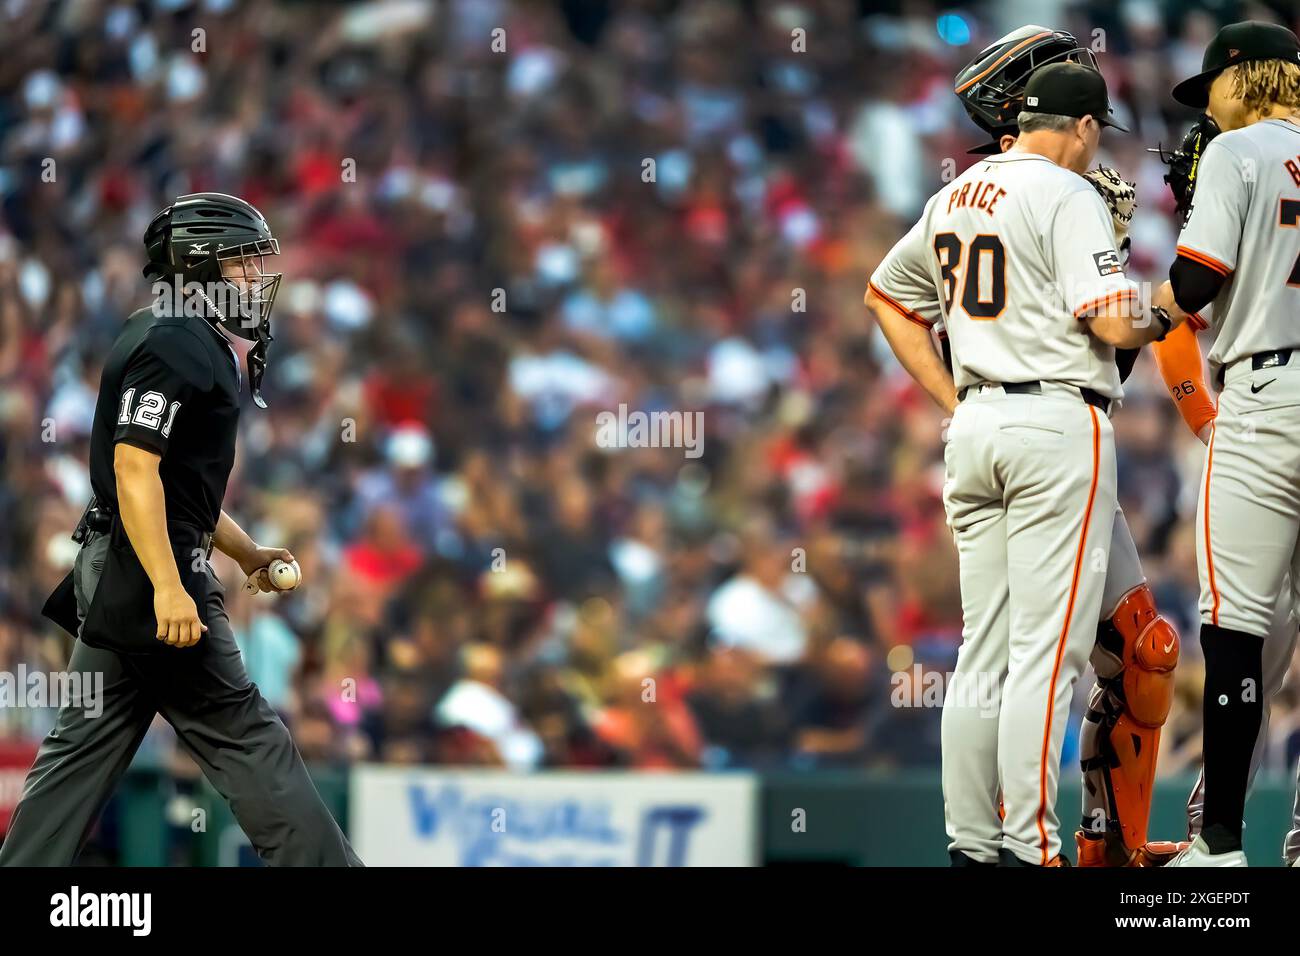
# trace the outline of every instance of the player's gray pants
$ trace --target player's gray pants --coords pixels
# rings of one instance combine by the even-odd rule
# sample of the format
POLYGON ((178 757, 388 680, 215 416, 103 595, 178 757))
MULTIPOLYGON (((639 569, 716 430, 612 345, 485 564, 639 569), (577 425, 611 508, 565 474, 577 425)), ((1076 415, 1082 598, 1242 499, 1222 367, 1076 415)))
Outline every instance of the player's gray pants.
POLYGON ((1111 543, 1099 622, 1108 621, 1114 614, 1122 598, 1132 590, 1146 581, 1136 546, 1122 510, 1117 504, 1114 513, 1111 531, 1111 543))
MULTIPOLYGON (((103 805, 126 770, 156 712, 163 715, 215 788, 229 801, 233 813, 261 857, 273 865, 362 865, 319 797, 287 730, 247 675, 223 605, 221 586, 209 568, 212 584, 206 618, 209 629, 195 648, 182 652, 129 657, 76 642, 68 671, 103 674, 102 701, 82 699, 65 702, 54 728, 41 745, 0 852, 0 865, 73 865, 103 805)), ((109 539, 107 535, 92 535, 78 555, 73 574, 79 613, 83 619, 97 585, 109 539)))
POLYGON ((946 449, 945 508, 958 550, 964 622, 963 643, 944 707, 942 726, 944 807, 951 847, 981 862, 995 862, 1002 847, 1028 863, 1043 864, 1061 851, 1054 805, 1072 690, 1094 645, 1101 608, 1116 496, 1113 432, 1109 420, 1068 387, 1044 383, 1042 395, 1007 394, 997 385, 972 390, 954 413, 946 449), (998 818, 999 795, 1006 819, 998 818))
POLYGON ((1267 639, 1279 604, 1289 598, 1288 577, 1300 572, 1300 392, 1300 354, 1288 365, 1253 371, 1249 360, 1236 363, 1227 370, 1203 470, 1197 513, 1197 555, 1201 589, 1200 606, 1202 621, 1267 639))
MULTIPOLYGON (((1288 364, 1254 371, 1249 359, 1227 368, 1198 495, 1197 546, 1201 591, 1200 606, 1202 621, 1264 637, 1265 721, 1274 684, 1273 671, 1289 662, 1296 635, 1294 627, 1279 628, 1278 617, 1292 598, 1291 582, 1300 580, 1300 441, 1300 355, 1293 354, 1288 364)), ((1286 852, 1293 857, 1300 849, 1299 821, 1287 841, 1286 852)), ((1262 731, 1256 742, 1256 768, 1263 739, 1262 731)), ((1193 793, 1193 804, 1199 804, 1198 793, 1193 793)))
MULTIPOLYGON (((1106 576, 1098 625, 1111 621, 1123 597, 1146 581, 1135 543, 1122 510, 1117 503, 1112 520, 1111 543, 1106 569, 1106 576)), ((1107 821, 1107 801, 1100 771, 1085 772, 1082 796, 1084 826, 1104 826, 1107 821)), ((1123 661, 1097 641, 1089 656, 1095 678, 1088 700, 1100 699, 1102 678, 1112 682, 1123 673, 1123 661)), ((1086 763, 1099 755, 1101 748, 1099 723, 1084 718, 1080 738, 1080 759, 1086 763)))

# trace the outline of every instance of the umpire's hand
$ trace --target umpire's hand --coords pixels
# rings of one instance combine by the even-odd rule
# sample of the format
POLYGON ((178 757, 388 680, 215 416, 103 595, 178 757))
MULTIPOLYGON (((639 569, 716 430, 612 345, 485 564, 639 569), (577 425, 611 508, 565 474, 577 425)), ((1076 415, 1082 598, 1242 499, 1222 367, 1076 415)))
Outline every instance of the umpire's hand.
POLYGON ((281 590, 272 583, 269 574, 269 565, 276 559, 291 563, 295 560, 293 554, 287 549, 254 545, 252 549, 238 558, 238 563, 248 577, 244 588, 251 593, 273 593, 281 590))
POLYGON ((174 647, 189 647, 197 643, 207 628, 200 620, 195 602, 179 583, 161 589, 155 589, 154 608, 157 624, 156 638, 174 647))

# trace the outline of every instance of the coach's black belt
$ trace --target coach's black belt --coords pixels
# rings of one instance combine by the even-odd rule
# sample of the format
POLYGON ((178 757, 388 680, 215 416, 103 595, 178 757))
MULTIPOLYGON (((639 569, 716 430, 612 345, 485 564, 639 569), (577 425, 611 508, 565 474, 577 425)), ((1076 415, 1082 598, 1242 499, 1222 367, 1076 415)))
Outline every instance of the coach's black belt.
MULTIPOLYGON (((1004 383, 991 382, 983 383, 1000 387, 1008 394, 1042 394, 1042 385, 1040 381, 1004 383)), ((1109 412, 1110 400, 1091 388, 1081 387, 1079 391, 1084 401, 1088 404, 1098 408, 1105 414, 1109 412)), ((977 386, 967 386, 958 391, 958 400, 963 401, 970 389, 977 386)))
MULTIPOLYGON (((213 548, 213 535, 187 523, 168 521, 169 537, 183 541, 196 540, 197 547, 204 552, 205 560, 210 559, 213 548)), ((99 533, 111 533, 114 520, 120 520, 116 513, 101 506, 94 506, 86 512, 83 520, 86 528, 99 533)), ((74 540, 79 540, 74 532, 74 540)))
POLYGON ((1256 371, 1279 366, 1285 366, 1289 363, 1293 350, 1288 348, 1274 351, 1258 353, 1250 357, 1252 369, 1256 371))

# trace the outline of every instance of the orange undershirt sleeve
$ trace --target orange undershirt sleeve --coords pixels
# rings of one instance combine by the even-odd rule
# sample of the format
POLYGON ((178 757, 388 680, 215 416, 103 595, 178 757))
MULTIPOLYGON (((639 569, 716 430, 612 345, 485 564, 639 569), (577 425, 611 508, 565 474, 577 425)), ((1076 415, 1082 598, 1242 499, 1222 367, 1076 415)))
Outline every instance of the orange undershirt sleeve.
POLYGON ((1195 329, 1192 323, 1186 322, 1167 334, 1165 341, 1153 343, 1154 356, 1160 373, 1188 427, 1196 434, 1216 416, 1217 408, 1205 384, 1204 365, 1195 329))

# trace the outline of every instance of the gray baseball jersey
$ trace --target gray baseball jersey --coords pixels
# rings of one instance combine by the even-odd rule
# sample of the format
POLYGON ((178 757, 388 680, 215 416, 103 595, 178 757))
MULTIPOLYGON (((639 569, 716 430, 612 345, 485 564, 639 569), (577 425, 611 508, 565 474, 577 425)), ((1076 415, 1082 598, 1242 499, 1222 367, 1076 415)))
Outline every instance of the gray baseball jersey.
POLYGON ((1216 334, 1208 358, 1215 377, 1222 367, 1256 353, 1300 346, 1300 190, 1300 126, 1276 118, 1218 135, 1209 143, 1201 159, 1191 215, 1179 238, 1178 253, 1228 277, 1207 317, 1216 334))
POLYGON ((928 327, 941 318, 951 344, 955 384, 960 388, 982 382, 1053 381, 1092 389, 1112 399, 1122 395, 1113 349, 1091 335, 1080 316, 1113 301, 1137 301, 1136 286, 1124 275, 1109 213, 1095 189, 1083 178, 1039 155, 1014 150, 983 160, 941 190, 928 202, 922 217, 872 274, 871 287, 881 298, 912 320, 928 327))

